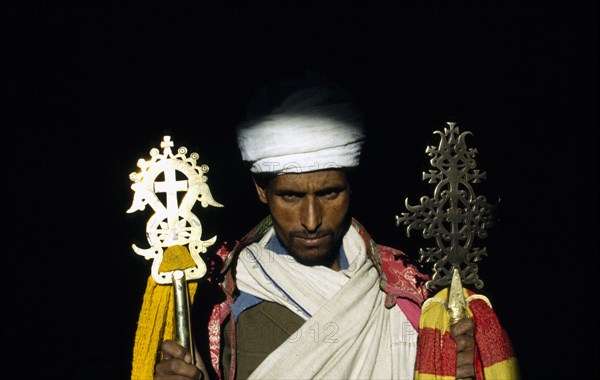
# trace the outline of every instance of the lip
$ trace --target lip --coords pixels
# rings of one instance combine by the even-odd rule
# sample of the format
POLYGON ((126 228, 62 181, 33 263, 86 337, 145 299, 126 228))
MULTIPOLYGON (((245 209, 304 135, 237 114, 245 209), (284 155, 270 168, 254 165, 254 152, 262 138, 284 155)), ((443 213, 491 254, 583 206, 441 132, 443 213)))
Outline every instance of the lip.
POLYGON ((309 237, 297 236, 293 237, 298 241, 300 245, 306 248, 314 248, 319 247, 326 243, 329 238, 329 235, 322 235, 324 236, 313 237, 309 237))

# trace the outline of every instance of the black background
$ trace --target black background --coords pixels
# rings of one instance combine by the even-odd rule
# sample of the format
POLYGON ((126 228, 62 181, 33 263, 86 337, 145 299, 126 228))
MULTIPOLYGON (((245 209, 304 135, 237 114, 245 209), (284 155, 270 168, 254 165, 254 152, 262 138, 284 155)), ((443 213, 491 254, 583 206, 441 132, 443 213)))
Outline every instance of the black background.
POLYGON ((2 185, 5 203, 2 258, 4 278, 2 340, 5 350, 2 373, 29 379, 124 379, 129 378, 135 328, 150 264, 131 250, 131 242, 143 246, 147 213, 126 214, 132 198, 129 175, 167 133, 210 166, 209 183, 214 197, 226 207, 198 211, 204 227, 203 238, 218 235, 219 243, 242 237, 266 212, 257 201, 235 145, 234 126, 243 117, 245 104, 254 89, 268 81, 310 70, 325 73, 357 93, 370 121, 363 159, 364 176, 356 186, 355 214, 378 242, 401 248, 416 258, 418 247, 430 244, 394 225, 394 215, 404 210, 405 197, 413 204, 434 189, 421 180, 421 172, 430 168, 424 148, 440 141, 433 131, 444 129, 446 121, 456 121, 462 131, 472 132, 466 143, 478 149, 477 165, 488 177, 476 190, 497 206, 497 224, 482 243, 490 253, 479 265, 484 287, 513 342, 525 378, 597 378, 597 143, 597 22, 595 4, 564 9, 551 2, 437 1, 391 3, 288 1, 204 1, 197 4, 101 2, 2 2, 0 20, 2 36, 2 185))

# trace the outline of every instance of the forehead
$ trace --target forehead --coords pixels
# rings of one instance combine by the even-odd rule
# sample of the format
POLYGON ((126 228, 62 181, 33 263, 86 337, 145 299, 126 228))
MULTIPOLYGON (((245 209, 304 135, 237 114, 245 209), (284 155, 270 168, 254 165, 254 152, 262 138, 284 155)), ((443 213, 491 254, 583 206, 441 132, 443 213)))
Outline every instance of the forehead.
POLYGON ((348 184, 345 174, 339 170, 324 170, 305 173, 294 173, 278 175, 271 180, 268 186, 272 189, 285 190, 302 190, 306 191, 310 189, 315 190, 332 187, 344 187, 348 184))

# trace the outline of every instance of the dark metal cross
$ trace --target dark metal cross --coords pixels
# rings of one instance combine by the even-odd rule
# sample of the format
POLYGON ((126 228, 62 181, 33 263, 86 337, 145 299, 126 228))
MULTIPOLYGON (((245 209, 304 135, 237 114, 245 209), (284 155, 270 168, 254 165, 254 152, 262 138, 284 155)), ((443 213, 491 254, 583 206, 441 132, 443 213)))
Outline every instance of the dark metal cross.
POLYGON ((428 289, 442 288, 451 284, 454 269, 458 269, 463 284, 473 284, 478 289, 483 287, 483 282, 478 275, 477 262, 487 255, 486 248, 473 247, 476 238, 486 238, 488 228, 492 226, 492 211, 494 207, 488 203, 485 197, 476 195, 471 184, 481 182, 487 174, 476 169, 475 157, 477 150, 473 148, 467 148, 465 138, 470 132, 461 133, 455 123, 449 122, 443 132, 439 131, 433 132, 440 135, 439 147, 428 146, 426 152, 431 158, 430 163, 435 168, 423 173, 423 179, 435 185, 433 197, 421 196, 419 205, 410 205, 407 198, 404 203, 408 211, 396 216, 396 226, 406 225, 406 234, 410 237, 410 230, 422 230, 422 234, 425 239, 435 239, 436 246, 419 249, 421 262, 434 263, 434 273, 431 280, 426 285, 428 289))

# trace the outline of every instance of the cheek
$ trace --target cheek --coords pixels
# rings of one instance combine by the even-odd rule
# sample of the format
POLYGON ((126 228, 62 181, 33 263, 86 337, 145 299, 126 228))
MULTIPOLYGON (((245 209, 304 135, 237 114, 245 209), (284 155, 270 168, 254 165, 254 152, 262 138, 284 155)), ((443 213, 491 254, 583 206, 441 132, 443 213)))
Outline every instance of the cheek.
POLYGON ((275 208, 270 210, 271 216, 273 222, 273 226, 277 235, 284 246, 289 247, 290 243, 289 237, 291 232, 300 229, 294 224, 295 220, 293 214, 286 210, 283 210, 279 208, 275 208))
POLYGON ((328 227, 328 228, 336 230, 342 228, 347 218, 349 210, 348 203, 346 202, 341 202, 334 205, 331 205, 324 214, 323 221, 328 227))
POLYGON ((287 231, 291 229, 298 219, 297 215, 292 208, 287 207, 279 207, 271 205, 269 209, 274 224, 283 232, 287 231))
POLYGON ((342 199, 337 203, 331 207, 331 213, 333 216, 334 214, 336 219, 345 219, 346 216, 349 212, 349 208, 350 204, 349 202, 349 198, 345 198, 343 199, 342 199))

